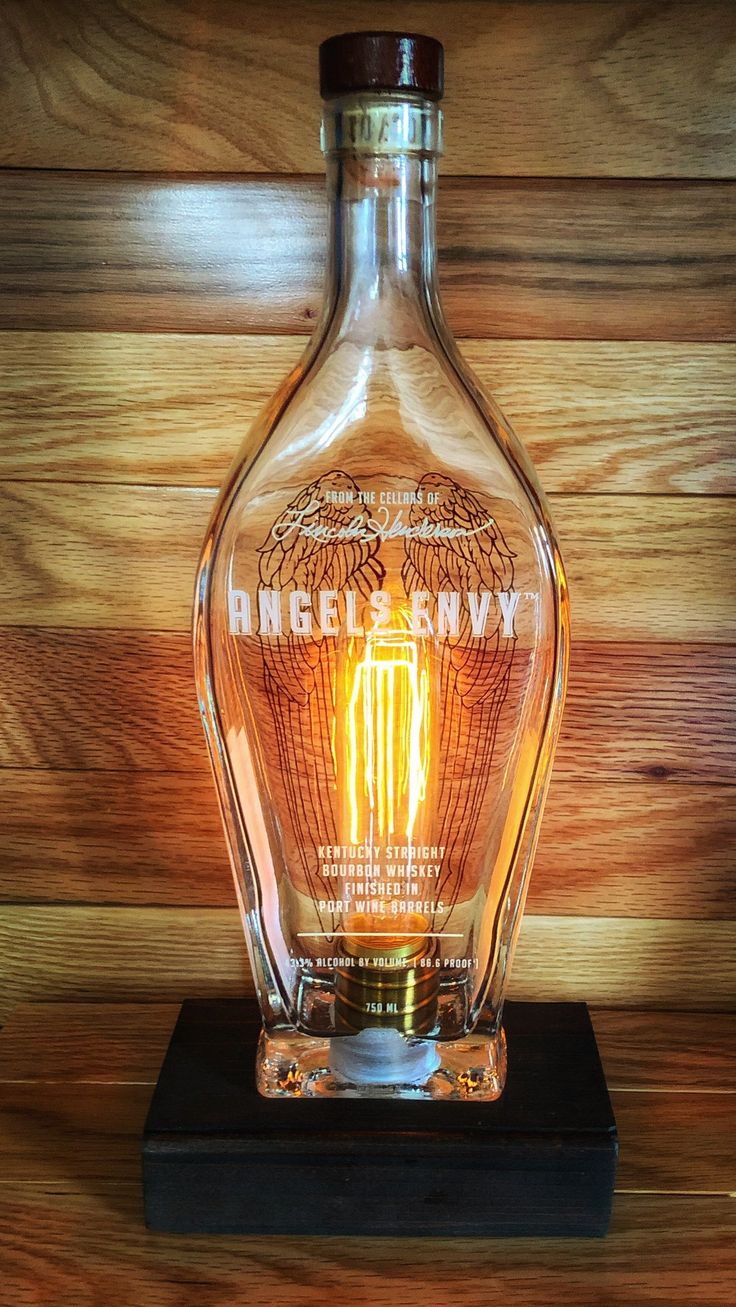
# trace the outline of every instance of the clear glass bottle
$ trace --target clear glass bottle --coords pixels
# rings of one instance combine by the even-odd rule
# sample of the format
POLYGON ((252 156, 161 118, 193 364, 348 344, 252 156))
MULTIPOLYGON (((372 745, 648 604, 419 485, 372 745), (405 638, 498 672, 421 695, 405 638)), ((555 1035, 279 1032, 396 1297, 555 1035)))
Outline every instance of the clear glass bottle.
POLYGON ((322 46, 323 128, 331 212, 330 262, 323 313, 306 353, 263 412, 222 489, 204 544, 196 590, 194 635, 198 691, 263 1021, 256 1071, 260 1091, 268 1096, 332 1095, 491 1099, 500 1095, 506 1075, 502 1007, 561 716, 567 668, 568 622, 564 571, 546 506, 532 469, 502 414, 470 373, 445 324, 437 283, 435 233, 436 168, 441 146, 442 47, 430 38, 371 32, 334 38, 322 46))

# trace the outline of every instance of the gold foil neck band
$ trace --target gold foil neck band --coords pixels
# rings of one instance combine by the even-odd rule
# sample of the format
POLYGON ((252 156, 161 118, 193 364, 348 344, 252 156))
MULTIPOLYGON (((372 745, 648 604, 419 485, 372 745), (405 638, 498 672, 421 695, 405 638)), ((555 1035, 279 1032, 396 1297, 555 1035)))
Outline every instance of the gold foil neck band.
POLYGON ((442 154, 442 112, 434 102, 393 96, 353 97, 330 102, 324 109, 321 131, 321 149, 324 154, 341 153, 367 155, 420 154, 442 154))

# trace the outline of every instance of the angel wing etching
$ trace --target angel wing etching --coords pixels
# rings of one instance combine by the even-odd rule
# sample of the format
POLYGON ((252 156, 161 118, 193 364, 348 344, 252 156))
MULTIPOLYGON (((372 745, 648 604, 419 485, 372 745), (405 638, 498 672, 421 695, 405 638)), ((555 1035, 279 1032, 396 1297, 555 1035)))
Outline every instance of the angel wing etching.
MULTIPOLYGON (((335 809, 335 767, 329 726, 334 718, 336 639, 321 634, 316 624, 310 639, 295 634, 261 638, 265 689, 270 703, 279 762, 294 832, 294 846, 301 863, 304 879, 315 902, 326 893, 315 882, 316 845, 338 840, 338 815, 335 809)), ((299 520, 305 530, 295 530, 279 541, 271 530, 259 551, 259 589, 300 590, 313 597, 315 609, 317 591, 354 589, 366 598, 383 585, 384 569, 377 557, 380 541, 329 538, 332 530, 346 525, 355 517, 359 486, 348 474, 334 470, 307 486, 289 505, 287 511, 299 520), (313 538, 309 529, 316 524, 328 528, 327 539, 313 538)))
MULTIPOLYGON (((437 895, 452 909, 456 903, 481 814, 501 711, 508 692, 515 641, 502 635, 503 622, 498 607, 490 611, 485 638, 472 637, 470 611, 462 604, 459 633, 439 641, 442 724, 438 770, 439 800, 438 825, 446 850, 437 895)), ((447 535, 406 538, 402 580, 407 594, 420 589, 435 595, 442 591, 472 592, 511 590, 514 582, 514 557, 488 506, 475 494, 439 474, 427 474, 418 485, 423 502, 412 506, 409 522, 416 526, 425 519, 452 529, 463 528, 468 534, 447 535), (427 503, 430 493, 440 502, 427 503)))

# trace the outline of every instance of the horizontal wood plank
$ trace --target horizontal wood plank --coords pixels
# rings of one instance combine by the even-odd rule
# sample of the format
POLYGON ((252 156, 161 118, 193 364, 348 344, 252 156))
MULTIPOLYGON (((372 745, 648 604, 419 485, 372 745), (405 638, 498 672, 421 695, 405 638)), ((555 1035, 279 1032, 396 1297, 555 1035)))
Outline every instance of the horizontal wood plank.
POLYGON ((0 679, 4 712, 0 724, 0 761, 9 766, 99 769, 206 769, 205 739, 198 719, 190 642, 186 636, 144 635, 125 631, 101 633, 6 630, 0 640, 0 679))
POLYGON ((51 1186, 26 1186, 0 1194, 0 1250, 12 1303, 60 1303, 72 1284, 76 1303, 134 1302, 141 1307, 213 1307, 242 1302, 245 1284, 249 1307, 322 1307, 326 1297, 361 1307, 402 1307, 434 1301, 440 1284, 443 1307, 480 1307, 488 1302, 489 1283, 496 1297, 517 1307, 604 1307, 686 1303, 688 1307, 732 1307, 736 1267, 736 1203, 724 1197, 622 1194, 615 1199, 611 1232, 605 1240, 476 1240, 277 1238, 151 1236, 143 1227, 139 1184, 109 1187, 96 1198, 88 1181, 61 1199, 51 1186))
POLYGON ((5 621, 18 625, 36 624, 33 613, 45 614, 37 624, 55 626, 151 627, 155 629, 185 629, 190 622, 195 565, 216 494, 209 490, 15 483, 0 490, 0 558, 4 567, 0 593, 5 621))
MULTIPOLYGON (((115 1176, 117 1182, 138 1180, 140 1168, 140 1140, 151 1095, 150 1085, 122 1084, 34 1084, 31 1100, 26 1084, 0 1083, 0 1190, 12 1185, 66 1185, 73 1192, 115 1176)), ((736 1187, 736 1163, 731 1142, 736 1125, 736 1095, 728 1094, 612 1092, 612 1097, 620 1138, 620 1156, 616 1182, 617 1192, 731 1194, 736 1187)))
POLYGON ((27 999, 108 999, 114 1002, 180 1000, 185 992, 199 996, 238 995, 252 988, 242 931, 236 909, 29 908, 4 907, 0 909, 0 940, 3 969, 0 973, 0 1023, 19 1001, 27 999))
MULTIPOLYGON (((214 787, 208 774, 137 771, 54 771, 7 769, 0 786, 0 901, 180 906, 231 906, 234 893, 214 787)), ((733 848, 736 835, 736 787, 631 780, 627 783, 555 779, 548 799, 526 911, 546 914, 716 919, 736 916, 736 878, 733 871, 733 848)))
MULTIPOLYGON (((207 772, 205 744, 195 699, 190 640, 186 635, 104 631, 100 632, 5 628, 0 639, 0 767, 93 770, 163 770, 207 772)), ((555 766, 556 780, 591 781, 650 780, 676 782, 736 783, 736 655, 732 647, 638 643, 600 645, 573 643, 569 691, 555 766)))
MULTIPOLYGON (((85 328, 103 330, 311 333, 320 308, 326 236, 324 185, 321 178, 158 179, 106 173, 10 172, 0 176, 0 327, 23 329, 85 328)), ((726 183, 606 181, 519 181, 455 178, 442 184, 439 205, 440 274, 448 320, 458 336, 683 340, 736 340, 736 266, 733 189, 726 183)))
POLYGON ((261 5, 225 0, 216 6, 140 0, 124 4, 94 0, 49 11, 26 0, 12 0, 4 5, 2 28, 8 90, 2 102, 4 129, 1 162, 47 169, 63 161, 75 168, 302 171, 319 168, 317 45, 336 31, 382 27, 427 32, 446 43, 447 163, 455 172, 477 174, 732 176, 736 173, 736 145, 726 72, 728 52, 736 38, 733 10, 724 0, 704 0, 701 6, 616 3, 448 4, 367 2, 261 5))
MULTIPOLYGON (((733 852, 736 841, 736 791, 728 786, 635 782, 564 781, 561 760, 560 773, 555 772, 545 810, 526 911, 554 915, 585 915, 715 919, 736 917, 736 875, 733 852)), ((568 752, 574 747, 571 735, 564 736, 568 752)))
MULTIPOLYGON (((10 331, 0 334, 0 428, 0 477, 218 487, 253 418, 297 361, 305 343, 302 337, 10 331)), ((523 438, 548 492, 736 494, 736 345, 649 342, 505 341, 465 340, 461 348, 470 365, 523 438)))
POLYGON ((0 1188, 25 1184, 49 1183, 56 1188, 67 1187, 73 1192, 88 1182, 109 1180, 113 1175, 117 1183, 134 1181, 140 1175, 140 1142, 151 1093, 150 1085, 128 1084, 35 1085, 31 1099, 24 1085, 0 1084, 0 1157, 3 1161, 0 1188))
POLYGON ((234 891, 213 781, 203 766, 201 772, 172 773, 145 771, 4 771, 0 780, 0 901, 116 903, 129 905, 232 906, 234 891))
MULTIPOLYGON (((174 1003, 63 1003, 20 1003, 9 1015, 0 1032, 0 1083, 133 1084, 154 1085, 179 1012, 179 1005, 174 1003)), ((730 1015, 709 1015, 708 1020, 735 1021, 730 1015)))
MULTIPOLYGON (((236 909, 36 907, 0 907, 0 956, 4 956, 0 1000, 0 1021, 21 1001, 100 999, 118 1002, 171 1001, 195 994, 202 997, 243 993, 250 986, 241 927, 236 909)), ((600 1005, 732 1010, 736 1005, 736 922, 641 920, 626 918, 525 916, 510 986, 510 996, 525 999, 585 1000, 600 1005)))
MULTIPOLYGON (((178 487, 96 485, 14 482, 0 488, 0 613, 6 626, 174 630, 189 629, 196 562, 215 498, 213 490, 178 487)), ((575 640, 687 640, 724 642, 736 640, 736 572, 732 566, 736 532, 736 516, 732 499, 634 496, 553 495, 552 507, 570 582, 575 640)))
MULTIPOLYGON (((180 1007, 173 1003, 25 1003, 12 1010, 0 1034, 0 1082, 80 1084, 154 1084, 180 1007)), ((700 1012, 695 1020, 689 1012, 620 1010, 597 1008, 591 1012, 609 1089, 670 1092, 736 1093, 732 1068, 736 1054, 736 1014, 700 1012)))
POLYGON ((609 1088, 655 1090, 671 1093, 678 1092, 736 1093, 734 1066, 736 1062, 736 1018, 734 1014, 699 1013, 697 1018, 682 1012, 653 1012, 597 1008, 591 1014, 609 1088))
POLYGON ((621 1149, 617 1185, 617 1189, 644 1192, 676 1191, 684 1189, 692 1193, 733 1193, 736 1188, 736 1157, 731 1143, 736 1132, 736 1094, 727 1094, 613 1092, 613 1098, 621 1149))
POLYGON ((733 695, 733 679, 736 669, 729 650, 710 647, 632 644, 603 647, 573 643, 569 689, 554 772, 559 779, 572 774, 601 779, 628 772, 660 780, 684 780, 698 777, 730 782, 735 775, 736 700, 733 695))

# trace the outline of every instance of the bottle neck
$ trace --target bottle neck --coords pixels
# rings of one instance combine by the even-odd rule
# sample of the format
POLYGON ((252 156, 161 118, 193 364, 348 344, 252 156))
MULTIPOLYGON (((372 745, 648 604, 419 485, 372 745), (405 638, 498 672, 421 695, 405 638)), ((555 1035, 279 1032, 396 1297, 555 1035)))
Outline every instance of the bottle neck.
POLYGON ((441 117, 437 105, 429 101, 383 95, 329 102, 323 120, 323 143, 326 155, 331 234, 326 305, 330 333, 351 338, 355 343, 404 348, 422 341, 432 331, 437 305, 435 211, 437 161, 440 150, 441 117))

